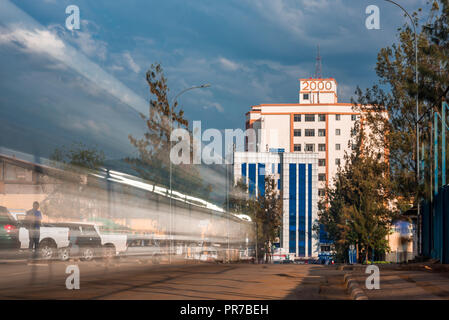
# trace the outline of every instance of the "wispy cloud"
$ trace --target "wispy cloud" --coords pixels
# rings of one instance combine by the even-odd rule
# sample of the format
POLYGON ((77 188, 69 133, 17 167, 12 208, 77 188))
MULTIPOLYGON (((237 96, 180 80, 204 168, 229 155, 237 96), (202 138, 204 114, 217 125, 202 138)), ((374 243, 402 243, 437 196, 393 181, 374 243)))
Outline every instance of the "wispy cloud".
POLYGON ((4 21, 6 28, 1 33, 2 35, 1 42, 16 45, 30 51, 46 55, 47 57, 55 59, 59 63, 63 63, 88 79, 97 86, 116 97, 119 100, 140 112, 147 112, 147 104, 145 100, 127 87, 110 74, 105 71, 96 63, 92 61, 84 54, 72 46, 61 40, 58 36, 47 29, 9 1, 5 0, 0 2, 0 21, 4 21))
POLYGON ((0 44, 13 45, 24 51, 31 53, 44 54, 50 55, 58 59, 63 59, 66 46, 65 46, 64 42, 48 30, 40 29, 36 28, 32 29, 27 29, 17 26, 12 29, 0 28, 0 44))
POLYGON ((208 109, 214 109, 219 112, 223 113, 224 112, 224 108, 223 107, 220 103, 216 102, 211 102, 203 106, 203 109, 207 110, 208 109))
POLYGON ((139 73, 141 69, 140 67, 134 60, 129 52, 125 52, 123 55, 125 60, 127 63, 130 69, 136 73, 139 73))
POLYGON ((222 57, 221 56, 218 60, 222 67, 225 69, 229 70, 234 71, 240 68, 241 68, 240 65, 226 58, 222 57))

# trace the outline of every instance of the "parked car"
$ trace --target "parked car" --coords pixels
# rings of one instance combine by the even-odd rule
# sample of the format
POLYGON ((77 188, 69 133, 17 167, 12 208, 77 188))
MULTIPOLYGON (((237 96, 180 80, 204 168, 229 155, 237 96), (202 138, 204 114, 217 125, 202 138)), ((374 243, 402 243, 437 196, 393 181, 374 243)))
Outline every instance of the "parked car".
POLYGON ((98 226, 94 225, 95 228, 101 239, 101 243, 103 248, 103 254, 105 258, 112 258, 120 255, 125 253, 127 249, 127 234, 117 234, 103 233, 98 226))
POLYGON ((125 253, 126 256, 145 257, 151 258, 152 262, 156 264, 160 263, 161 255, 162 255, 162 251, 159 245, 158 241, 149 235, 129 235, 127 241, 127 249, 125 253))
POLYGON ((103 257, 103 250, 101 238, 93 224, 78 222, 66 222, 62 223, 54 223, 53 225, 58 227, 67 228, 69 229, 69 253, 70 257, 78 257, 82 260, 88 261, 92 260, 96 257, 103 257))
MULTIPOLYGON (((38 249, 39 251, 39 258, 41 259, 48 260, 58 258, 64 261, 69 259, 69 229, 66 227, 57 226, 52 224, 42 223, 40 230, 40 236, 38 249)), ((17 221, 20 227, 19 232, 19 237, 21 245, 20 248, 23 249, 29 249, 29 232, 26 226, 21 221, 17 221)))
POLYGON ((211 262, 217 262, 218 260, 218 252, 216 249, 212 248, 201 250, 199 259, 200 261, 211 262))
POLYGON ((1 252, 0 254, 0 258, 18 253, 20 248, 19 231, 19 227, 18 223, 10 213, 6 207, 0 206, 0 248, 1 252))

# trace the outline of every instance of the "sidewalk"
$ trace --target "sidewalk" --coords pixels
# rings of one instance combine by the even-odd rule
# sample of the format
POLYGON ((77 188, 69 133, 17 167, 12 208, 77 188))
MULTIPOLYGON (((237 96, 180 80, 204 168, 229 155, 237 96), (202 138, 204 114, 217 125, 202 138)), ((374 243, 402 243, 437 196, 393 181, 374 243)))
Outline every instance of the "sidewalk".
MULTIPOLYGON (((449 300, 449 271, 437 272, 433 269, 446 270, 446 266, 442 267, 433 265, 429 266, 424 264, 409 264, 407 265, 380 265, 380 290, 370 290, 366 289, 365 282, 369 274, 365 274, 366 266, 356 266, 350 271, 369 300, 440 300, 449 300)), ((344 269, 349 271, 347 266, 344 269)))

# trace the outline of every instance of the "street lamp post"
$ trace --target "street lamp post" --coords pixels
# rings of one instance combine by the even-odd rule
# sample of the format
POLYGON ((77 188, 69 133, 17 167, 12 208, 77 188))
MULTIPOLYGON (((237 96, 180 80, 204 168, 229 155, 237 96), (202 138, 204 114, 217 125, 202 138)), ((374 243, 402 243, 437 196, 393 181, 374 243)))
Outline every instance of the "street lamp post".
MULTIPOLYGON (((170 108, 169 121, 170 125, 169 140, 170 149, 169 152, 169 158, 171 153, 172 147, 171 134, 173 130, 173 119, 174 105, 179 97, 186 92, 194 89, 198 89, 210 87, 210 84, 202 84, 202 85, 190 87, 185 89, 181 91, 176 95, 174 97, 171 101, 170 108)), ((169 206, 170 210, 169 223, 170 247, 169 252, 169 263, 171 263, 171 259, 173 247, 172 230, 172 220, 173 222, 172 212, 172 162, 170 158, 169 160, 169 185, 170 191, 169 206)))
MULTIPOLYGON (((418 40, 416 30, 416 26, 414 21, 410 14, 400 5, 394 1, 390 0, 384 0, 391 3, 395 5, 401 9, 406 15, 410 20, 414 32, 415 54, 415 73, 416 95, 415 99, 416 101, 416 112, 415 116, 416 134, 416 184, 417 190, 416 194, 417 208, 417 223, 419 224, 420 215, 419 192, 420 175, 419 164, 419 102, 418 97, 419 99, 418 74, 418 40)), ((421 248, 421 242, 420 240, 418 245, 419 251, 421 248)), ((421 232, 418 237, 421 238, 421 232)))

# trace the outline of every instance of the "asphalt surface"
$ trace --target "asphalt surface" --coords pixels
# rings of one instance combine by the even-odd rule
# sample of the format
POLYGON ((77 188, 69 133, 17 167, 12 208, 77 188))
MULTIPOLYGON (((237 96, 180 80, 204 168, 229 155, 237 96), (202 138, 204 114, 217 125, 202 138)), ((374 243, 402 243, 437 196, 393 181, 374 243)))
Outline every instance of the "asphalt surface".
POLYGON ((0 263, 0 299, 165 299, 195 300, 212 299, 237 300, 248 299, 305 299, 309 300, 336 299, 349 299, 345 290, 343 280, 344 271, 340 271, 334 266, 311 265, 245 264, 226 264, 183 262, 168 264, 153 265, 145 260, 129 258, 110 262, 100 260, 88 262, 74 261, 67 262, 7 263, 0 263), (66 268, 70 265, 77 265, 80 271, 80 290, 70 290, 66 289, 66 268))

